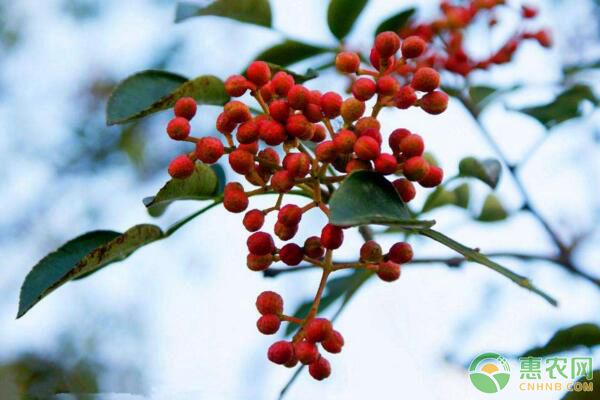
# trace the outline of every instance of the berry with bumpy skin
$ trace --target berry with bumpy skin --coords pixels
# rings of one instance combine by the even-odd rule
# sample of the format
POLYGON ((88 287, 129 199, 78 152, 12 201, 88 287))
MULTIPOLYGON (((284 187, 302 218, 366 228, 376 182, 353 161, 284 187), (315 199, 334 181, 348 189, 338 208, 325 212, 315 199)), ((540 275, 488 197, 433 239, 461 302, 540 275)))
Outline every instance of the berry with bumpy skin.
POLYGON ((397 280, 401 274, 401 270, 400 265, 390 261, 386 261, 388 262, 383 262, 378 265, 377 276, 382 280, 386 282, 391 282, 397 280))
POLYGON ((377 131, 381 130, 381 124, 376 118, 372 117, 361 117, 355 124, 355 131, 356 135, 361 136, 364 134, 367 129, 373 129, 377 131))
POLYGON ((186 139, 190 135, 191 127, 188 119, 181 117, 174 117, 168 124, 166 129, 168 134, 171 139, 176 140, 181 140, 186 139))
POLYGON ((264 101, 268 103, 269 102, 273 99, 274 95, 274 91, 272 87, 271 82, 268 82, 259 89, 259 93, 264 101))
POLYGON ((279 155, 277 153, 273 148, 268 147, 258 152, 257 158, 260 166, 271 169, 275 168, 279 165, 280 161, 279 155))
POLYGON ((382 143, 382 136, 379 130, 377 129, 372 128, 368 128, 363 131, 360 136, 363 137, 371 137, 378 143, 379 147, 382 143))
POLYGON ((382 96, 394 96, 400 89, 400 85, 396 79, 390 75, 387 75, 382 77, 377 80, 376 89, 378 94, 382 96))
POLYGON ((393 184, 396 190, 399 194, 402 200, 407 203, 414 199, 416 195, 416 190, 413 183, 405 178, 401 178, 394 181, 393 184))
POLYGON ((176 101, 174 108, 174 113, 176 117, 181 117, 190 120, 194 117, 197 111, 197 105, 195 100, 191 97, 182 97, 176 101))
POLYGON ((300 223, 302 216, 302 209, 296 205, 292 204, 289 204, 282 207, 279 211, 277 216, 277 220, 281 223, 287 226, 292 226, 297 225, 300 223))
POLYGON ((336 159, 338 154, 336 148, 334 141, 325 141, 318 144, 315 149, 315 153, 317 160, 327 163, 331 163, 336 159))
POLYGON ((275 121, 266 121, 259 126, 259 135, 262 140, 267 144, 271 146, 275 146, 279 145, 284 142, 286 138, 286 134, 285 127, 281 124, 275 121))
POLYGON ((242 143, 238 145, 237 149, 243 151, 245 151, 253 155, 256 155, 258 151, 258 141, 254 141, 256 142, 246 143, 242 143))
POLYGON ((248 208, 249 200, 243 190, 230 190, 224 192, 223 203, 225 208, 229 211, 233 213, 239 213, 244 211, 248 208))
POLYGON ((321 258, 325 254, 325 250, 321 244, 320 238, 317 236, 311 236, 305 240, 303 248, 304 253, 310 258, 317 259, 321 258))
POLYGON ((269 81, 271 77, 271 73, 269 65, 265 62, 261 61, 253 61, 248 67, 246 71, 246 75, 249 80, 259 87, 265 85, 269 81))
POLYGON ((357 159, 353 159, 348 161, 345 168, 345 172, 349 174, 354 171, 363 170, 371 170, 372 168, 370 161, 361 160, 357 159))
POLYGON ((255 304, 257 309, 261 315, 273 314, 278 315, 283 314, 283 309, 284 303, 282 297, 278 293, 271 291, 264 291, 258 295, 255 304))
POLYGON ((283 161, 283 168, 289 172, 294 178, 300 178, 305 177, 308 173, 310 169, 310 158, 307 154, 303 153, 288 153, 283 161))
POLYGON ((274 233, 280 240, 285 241, 292 239, 296 234, 299 228, 299 225, 285 225, 278 221, 274 226, 274 233))
POLYGON ((312 318, 306 325, 304 329, 305 338, 309 341, 314 342, 320 342, 327 339, 332 334, 333 330, 332 324, 328 319, 322 318, 312 318))
POLYGON ((281 324, 281 320, 277 315, 273 314, 267 314, 261 316, 257 321, 257 328, 262 334, 269 335, 275 334, 279 329, 281 324))
POLYGON ((290 106, 294 109, 299 110, 303 110, 309 102, 310 92, 307 88, 299 84, 295 84, 289 91, 287 95, 288 102, 290 106))
POLYGON ((400 88, 396 94, 394 98, 394 104, 397 108, 402 109, 407 109, 415 105, 417 101, 417 96, 414 89, 410 86, 407 85, 400 88))
POLYGON ((245 144, 251 143, 257 141, 259 137, 258 129, 258 125, 255 121, 251 120, 241 124, 238 128, 236 134, 236 138, 240 143, 245 144))
POLYGON ((273 100, 269 105, 269 113, 273 119, 277 121, 282 123, 286 123, 287 119, 289 118, 291 109, 287 100, 283 99, 273 100))
POLYGON ((358 78, 353 84, 351 89, 353 96, 357 99, 361 101, 366 101, 373 97, 377 89, 376 83, 370 79, 366 78, 358 78))
POLYGON ((294 185, 294 178, 289 172, 285 170, 281 170, 274 173, 271 179, 271 185, 274 191, 278 193, 285 193, 292 189, 294 185))
POLYGON ((357 72, 360 66, 360 59, 357 53, 351 52, 341 52, 336 55, 335 61, 335 65, 338 71, 349 74, 357 72))
POLYGON ((241 123, 247 121, 251 119, 251 115, 249 109, 247 105, 237 100, 234 100, 229 102, 224 105, 224 112, 227 117, 232 121, 236 123, 241 123))
POLYGON ((344 344, 344 340, 342 335, 338 331, 334 330, 328 338, 321 342, 322 347, 327 351, 334 354, 340 353, 344 344))
POLYGON ((329 362, 325 358, 321 356, 318 360, 313 363, 309 364, 309 372, 311 376, 315 379, 319 381, 323 380, 329 377, 331 373, 331 367, 329 362))
POLYGON ((304 255, 303 249, 298 245, 294 243, 288 243, 282 247, 279 253, 280 258, 282 262, 290 266, 294 266, 299 264, 302 262, 304 255))
POLYGON ((394 174, 398 166, 396 158, 391 154, 384 153, 375 159, 374 164, 374 170, 379 173, 385 175, 394 174))
POLYGON ((417 157, 412 157, 406 160, 403 165, 403 173, 407 179, 413 181, 417 181, 421 179, 427 175, 429 171, 430 167, 426 160, 420 156, 415 156, 417 157))
POLYGON ((402 56, 408 59, 416 58, 422 55, 425 51, 427 47, 427 43, 421 37, 417 36, 410 36, 405 38, 402 44, 401 48, 402 56))
POLYGON ((248 237, 247 242, 247 248, 251 254, 260 255, 265 255, 273 253, 275 250, 275 245, 273 239, 270 234, 260 231, 254 233, 248 237))
POLYGON ((195 165, 193 161, 186 155, 180 155, 171 161, 168 167, 168 172, 171 177, 175 179, 184 179, 188 177, 193 173, 195 169, 195 165))
POLYGON ((341 96, 334 92, 328 92, 323 94, 321 98, 321 108, 324 116, 331 119, 335 118, 339 116, 341 112, 341 108, 343 100, 341 96))
POLYGON ((251 171, 254 167, 254 156, 250 153, 243 150, 237 149, 230 153, 228 159, 229 163, 233 170, 239 174, 245 175, 251 171))
POLYGON ((412 247, 409 243, 405 242, 397 242, 391 247, 388 253, 388 259, 395 263, 402 264, 407 263, 411 261, 413 257, 413 251, 412 247))
POLYGON ((341 108, 341 115, 345 122, 352 122, 357 120, 364 114, 365 110, 365 103, 353 97, 351 97, 343 101, 341 108))
POLYGON ((398 128, 393 131, 390 135, 388 139, 388 143, 394 154, 400 153, 400 142, 405 138, 412 134, 408 129, 398 128))
POLYGON ((324 126, 320 124, 316 124, 318 125, 315 125, 315 131, 311 139, 309 139, 313 142, 318 143, 323 141, 326 137, 326 131, 324 126))
POLYGON ((327 224, 322 230, 320 240, 322 246, 327 249, 333 250, 338 248, 343 244, 344 235, 343 230, 339 227, 335 226, 331 224, 327 224))
POLYGON ((305 108, 303 112, 306 117, 310 122, 315 123, 320 122, 322 119, 323 115, 321 107, 319 104, 311 103, 309 102, 305 108))
POLYGON ((425 146, 423 140, 421 136, 417 134, 411 134, 401 140, 399 144, 399 149, 404 157, 408 158, 416 156, 420 156, 423 154, 425 146))
POLYGON ((295 343, 294 346, 294 352, 297 358, 301 363, 307 365, 316 362, 319 358, 320 354, 315 343, 303 340, 295 343))
POLYGON ((423 67, 418 69, 415 73, 411 82, 411 85, 415 90, 425 92, 431 92, 438 88, 440 84, 440 76, 438 72, 434 69, 429 67, 423 67))
POLYGON ((241 97, 250 87, 250 82, 244 77, 240 75, 232 75, 226 80, 224 84, 226 93, 232 97, 241 97))
POLYGON ((298 138, 302 140, 307 140, 311 138, 314 132, 314 125, 310 122, 307 119, 304 115, 300 114, 296 114, 289 117, 286 124, 286 130, 290 135, 298 138))
POLYGON ((396 33, 391 31, 386 31, 378 34, 375 39, 375 48, 380 56, 384 58, 388 58, 392 56, 399 50, 400 46, 400 39, 396 33))
POLYGON ((381 260, 382 254, 382 248, 378 243, 373 240, 369 240, 362 245, 360 249, 360 260, 367 262, 377 262, 381 260))
POLYGON ((379 143, 376 140, 369 136, 360 136, 357 140, 353 148, 356 155, 359 159, 367 161, 371 160, 375 160, 380 155, 381 151, 379 143))
POLYGON ((263 226, 265 218, 263 211, 256 209, 248 211, 245 215, 243 219, 243 224, 246 229, 250 232, 255 232, 259 230, 263 226))
POLYGON ((247 267, 252 271, 256 272, 263 271, 269 268, 269 267, 273 262, 273 255, 269 254, 261 256, 256 255, 252 254, 247 255, 246 263, 247 267))
POLYGON ((446 110, 448 105, 448 95, 441 91, 434 91, 424 96, 419 100, 419 104, 422 109, 428 113, 434 115, 440 114, 446 110))
POLYGON ((219 139, 212 137, 203 137, 196 143, 195 156, 201 161, 207 164, 211 164, 215 163, 223 156, 224 152, 224 147, 222 143, 219 139))
POLYGON ((372 65, 375 69, 380 70, 384 65, 382 65, 382 60, 386 67, 388 68, 383 72, 387 73, 392 70, 395 64, 395 57, 390 57, 386 59, 380 56, 379 52, 373 47, 370 52, 369 59, 372 65))
POLYGON ((273 89, 276 94, 280 96, 286 96, 291 88, 294 86, 295 82, 293 76, 283 71, 278 71, 273 77, 271 83, 273 89))
POLYGON ((294 351, 292 343, 287 341, 282 340, 274 343, 269 347, 267 356, 270 361, 276 364, 283 365, 289 362, 294 356, 294 351))
POLYGON ((443 170, 436 166, 430 165, 429 171, 427 175, 418 181, 421 186, 425 188, 432 188, 440 185, 443 179, 443 170))
POLYGON ((224 113, 224 112, 218 115, 216 122, 216 128, 220 133, 225 134, 229 134, 236 128, 237 124, 233 121, 224 113))
POLYGON ((348 154, 352 152, 357 139, 356 135, 351 131, 347 129, 342 129, 334 136, 333 143, 336 152, 343 154, 348 154))

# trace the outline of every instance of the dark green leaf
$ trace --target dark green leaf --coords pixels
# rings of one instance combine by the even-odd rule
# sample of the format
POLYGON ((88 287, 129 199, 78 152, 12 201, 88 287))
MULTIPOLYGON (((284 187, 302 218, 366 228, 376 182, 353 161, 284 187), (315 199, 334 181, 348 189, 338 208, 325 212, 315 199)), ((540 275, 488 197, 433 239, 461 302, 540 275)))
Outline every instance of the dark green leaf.
POLYGON ((350 33, 356 20, 363 10, 368 2, 368 0, 330 0, 327 14, 327 18, 329 29, 337 39, 341 41, 343 39, 350 33))
POLYGON ((257 55, 255 59, 279 65, 284 67, 317 55, 334 51, 334 49, 309 44, 293 40, 286 40, 281 43, 275 45, 257 55))
POLYGON ((107 124, 109 125, 125 123, 171 107, 180 97, 190 96, 196 99, 199 104, 222 105, 230 99, 225 91, 223 82, 217 77, 210 75, 203 76, 190 80, 180 75, 164 71, 152 70, 147 70, 128 77, 117 86, 109 99, 107 109, 107 124))
POLYGON ((180 22, 191 17, 206 16, 216 16, 228 18, 247 23, 268 27, 272 27, 272 15, 270 5, 268 0, 215 0, 206 2, 202 5, 186 2, 181 2, 177 4, 175 22, 180 22))
POLYGON ((397 32, 406 26, 417 10, 414 8, 409 8, 390 17, 382 22, 377 28, 375 32, 375 35, 385 31, 392 31, 397 32))
POLYGON ((592 371, 593 378, 590 382, 586 377, 582 377, 576 381, 581 383, 587 386, 588 390, 584 390, 584 386, 583 385, 580 391, 568 391, 560 400, 595 400, 597 396, 593 394, 593 387, 597 388, 600 387, 600 369, 592 371))
POLYGON ((448 205, 454 205, 457 200, 456 195, 454 192, 446 190, 443 186, 439 186, 431 193, 430 193, 425 202, 421 211, 423 213, 430 211, 436 208, 442 207, 448 205))
POLYGON ((582 116, 582 111, 581 107, 584 102, 589 101, 596 106, 600 103, 589 86, 579 84, 567 89, 557 96, 552 102, 539 106, 522 108, 517 110, 530 116, 536 119, 548 129, 568 120, 582 116))
POLYGON ((331 212, 330 217, 330 222, 335 225, 342 226, 354 226, 368 224, 396 225, 411 228, 429 227, 433 225, 434 221, 421 221, 413 219, 408 209, 390 182, 381 175, 370 171, 357 171, 348 176, 334 193, 329 204, 331 212))
POLYGON ((467 209, 469 205, 470 199, 470 187, 468 183, 463 183, 452 190, 456 199, 455 204, 456 206, 467 209))
POLYGON ((96 231, 87 233, 68 242, 36 264, 26 277, 21 289, 19 307, 17 318, 22 316, 43 298, 65 283, 73 279, 93 272, 111 263, 123 260, 139 248, 163 237, 163 232, 157 226, 144 224, 134 226, 122 234, 114 231, 96 231))
POLYGON ((287 69, 279 65, 271 63, 268 63, 270 67, 272 74, 274 74, 280 71, 283 71, 293 76, 296 83, 303 83, 307 81, 318 77, 318 73, 313 69, 308 69, 305 74, 300 74, 287 69))
POLYGON ((500 162, 494 159, 479 160, 474 157, 466 157, 459 162, 459 175, 465 177, 474 177, 484 182, 493 189, 495 189, 499 181, 502 168, 500 162))
POLYGON ((523 353, 522 357, 543 357, 575 349, 580 346, 591 348, 600 344, 600 326, 590 323, 582 323, 557 331, 546 344, 542 346, 533 348, 523 353))
POLYGON ((508 278, 520 286, 529 290, 539 295, 551 304, 555 306, 557 305, 557 301, 553 298, 533 285, 528 279, 511 271, 503 266, 491 260, 477 250, 467 247, 437 231, 428 228, 417 230, 418 233, 437 241, 464 256, 467 261, 472 261, 488 267, 508 278))
POLYGON ((493 194, 488 194, 485 200, 480 214, 477 219, 483 222, 494 222, 506 219, 509 215, 497 197, 493 194))
POLYGON ((475 105, 480 106, 482 102, 483 102, 495 93, 498 89, 493 87, 487 86, 473 86, 469 88, 469 94, 472 101, 475 105))
POLYGON ((217 194, 220 185, 214 170, 204 164, 197 162, 195 172, 189 177, 185 179, 171 179, 160 189, 156 196, 148 197, 143 200, 151 216, 157 217, 163 214, 166 209, 173 201, 184 200, 205 200, 214 198, 217 194))

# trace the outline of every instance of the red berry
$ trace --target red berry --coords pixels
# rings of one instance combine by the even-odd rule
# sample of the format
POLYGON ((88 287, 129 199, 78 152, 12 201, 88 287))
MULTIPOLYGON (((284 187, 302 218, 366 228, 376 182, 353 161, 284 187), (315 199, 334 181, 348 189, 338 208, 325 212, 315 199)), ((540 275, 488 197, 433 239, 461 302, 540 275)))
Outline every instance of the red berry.
POLYGON ((386 59, 380 56, 379 52, 374 48, 372 48, 370 54, 369 58, 371 63, 375 69, 380 70, 382 66, 381 63, 383 58, 387 67, 387 68, 385 72, 387 72, 392 69, 395 63, 395 59, 394 57, 390 57, 386 59))
POLYGON ((262 140, 267 144, 271 146, 276 146, 284 142, 286 138, 286 134, 285 127, 281 124, 277 122, 273 121, 266 121, 259 126, 259 135, 262 140))
POLYGON ((407 203, 411 201, 416 195, 416 190, 412 182, 404 178, 401 178, 394 181, 393 184, 396 190, 399 194, 402 200, 407 203))
POLYGON ((350 122, 355 121, 359 119, 363 115, 365 111, 365 103, 353 97, 351 97, 343 101, 341 108, 341 115, 345 122, 350 122))
POLYGON ((265 232, 259 232, 252 233, 247 240, 247 245, 248 249, 251 254, 260 255, 272 254, 275 250, 275 246, 271 235, 265 232))
POLYGON ((168 123, 167 128, 167 132, 170 137, 175 140, 182 140, 188 137, 190 133, 191 129, 190 123, 186 118, 180 117, 175 117, 168 123))
POLYGON ((379 264, 377 274, 382 281, 391 282, 396 280, 400 277, 401 271, 400 265, 390 261, 386 261, 388 262, 383 262, 379 264))
POLYGON ((386 58, 393 56, 400 48, 400 39, 396 33, 391 31, 387 31, 378 34, 375 39, 375 48, 381 57, 386 58))
POLYGON ((286 99, 279 99, 272 101, 269 105, 269 113, 273 119, 281 123, 285 123, 290 115, 291 109, 286 99))
POLYGON ((249 201, 247 196, 243 190, 230 190, 224 192, 224 196, 223 201, 224 207, 229 211, 233 213, 239 213, 244 211, 248 207, 249 201))
POLYGON ((356 155, 359 159, 368 161, 373 160, 379 157, 381 151, 379 143, 376 140, 369 136, 360 136, 357 140, 353 148, 356 155))
POLYGON ((440 185, 443 179, 443 170, 436 166, 430 165, 430 168, 428 174, 418 181, 420 185, 426 188, 432 188, 440 185))
POLYGON ((389 249, 388 256, 389 260, 393 262, 398 264, 402 264, 407 263, 411 261, 413 257, 413 251, 412 247, 409 243, 405 242, 397 242, 389 249))
POLYGON ((281 320, 277 315, 273 314, 267 314, 261 316, 257 321, 257 328, 262 334, 269 335, 275 334, 279 329, 281 324, 281 320))
POLYGON ((284 303, 282 297, 278 293, 271 291, 265 291, 260 293, 256 300, 256 307, 260 314, 264 315, 271 314, 280 315, 283 311, 283 307, 284 303))
POLYGON ((243 144, 251 143, 257 141, 259 137, 258 132, 258 126, 256 122, 251 120, 241 124, 238 128, 236 135, 237 140, 243 144))
POLYGON ((324 126, 319 124, 315 125, 315 131, 311 139, 309 139, 313 142, 318 143, 323 141, 326 137, 326 131, 324 126))
POLYGON ((212 164, 218 161, 224 153, 224 147, 220 140, 216 138, 212 137, 202 137, 196 144, 195 154, 198 159, 203 162, 208 164, 212 164))
POLYGON ((425 111, 430 114, 436 115, 441 113, 445 111, 448 105, 448 95, 441 91, 434 91, 422 97, 419 102, 420 107, 425 111))
POLYGON ((368 78, 359 78, 353 83, 352 88, 352 93, 355 98, 361 101, 366 101, 373 97, 376 91, 376 86, 375 82, 368 78))
POLYGON ((304 109, 309 102, 310 92, 307 88, 299 84, 295 84, 288 92, 287 97, 289 104, 293 109, 300 110, 304 109))
POLYGON ((309 372, 311 376, 315 379, 319 381, 323 380, 329 377, 331 373, 331 368, 330 364, 324 357, 320 357, 317 361, 314 362, 309 365, 309 372))
POLYGON ((247 143, 240 143, 237 148, 238 150, 245 151, 255 156, 258 151, 258 141, 253 141, 255 142, 247 143))
POLYGON ((394 174, 398 166, 396 158, 391 154, 384 153, 374 160, 374 167, 375 171, 381 174, 385 175, 394 174))
POLYGON ((408 158, 416 156, 421 156, 424 151, 424 144, 423 140, 421 136, 416 134, 411 134, 401 140, 399 145, 399 149, 404 157, 408 158))
POLYGON ((285 193, 292 189, 294 185, 294 179, 292 175, 288 171, 284 170, 281 170, 274 173, 271 179, 271 185, 274 191, 278 193, 285 193))
POLYGON ((272 82, 271 80, 272 87, 276 94, 280 96, 286 96, 291 88, 295 83, 294 78, 290 75, 283 71, 281 71, 276 73, 273 77, 272 82))
POLYGON ((427 47, 427 43, 419 36, 410 36, 403 40, 401 48, 403 58, 409 59, 416 58, 422 55, 425 51, 427 47))
POLYGON ((341 112, 341 108, 343 100, 341 96, 334 92, 328 92, 323 94, 321 98, 321 108, 323 113, 326 117, 331 119, 335 118, 339 116, 341 112))
POLYGON ((350 173, 354 171, 363 170, 370 170, 372 169, 371 162, 369 161, 361 160, 357 159, 353 159, 348 161, 345 168, 345 172, 349 174, 350 173))
POLYGON ((225 104, 224 108, 224 112, 227 117, 232 121, 236 123, 239 123, 247 121, 251 119, 251 115, 249 109, 247 105, 239 101, 234 100, 225 104))
POLYGON ((278 221, 274 227, 274 233, 280 240, 285 241, 292 239, 296 234, 298 230, 299 226, 297 225, 285 225, 278 221))
POLYGON ((260 256, 252 254, 248 254, 246 263, 248 268, 252 271, 258 272, 263 271, 269 268, 273 261, 273 255, 269 254, 260 256))
POLYGON ((304 153, 289 153, 285 157, 283 161, 283 168, 289 172, 294 178, 301 178, 307 175, 309 171, 311 166, 310 159, 308 155, 304 153))
POLYGON ((241 150, 237 149, 229 154, 229 163, 233 170, 239 174, 245 175, 251 171, 254 167, 254 156, 248 152, 241 150))
POLYGON ((378 94, 382 96, 394 96, 400 89, 400 85, 396 79, 390 75, 387 75, 382 77, 377 80, 376 89, 378 94))
POLYGON ((367 128, 369 129, 365 129, 361 134, 360 137, 369 137, 373 139, 377 142, 380 147, 382 143, 382 137, 380 131, 377 129, 371 128, 367 128))
POLYGON ((316 123, 322 120, 323 116, 322 110, 320 105, 319 104, 311 103, 309 102, 305 108, 303 112, 306 117, 310 122, 315 123, 316 123))
POLYGON ((226 184, 224 188, 224 194, 234 192, 239 192, 239 191, 243 192, 244 190, 243 186, 238 182, 230 182, 226 184))
POLYGON ((369 240, 362 245, 360 249, 360 260, 367 262, 377 262, 381 259, 382 255, 382 248, 378 243, 373 240, 369 240))
POLYGON ((168 172, 171 177, 175 179, 183 179, 189 177, 193 173, 195 169, 195 165, 193 161, 186 155, 180 155, 171 161, 168 168, 168 172))
POLYGON ((390 134, 388 141, 389 145, 392 150, 394 154, 396 154, 400 153, 400 142, 405 138, 411 134, 411 133, 408 129, 400 128, 395 130, 390 134))
POLYGON ((233 75, 228 78, 225 82, 225 90, 229 96, 234 97, 239 97, 243 95, 249 88, 250 84, 246 78, 240 75, 233 75))
POLYGON ((268 82, 261 87, 260 86, 259 92, 263 100, 268 103, 271 101, 274 96, 274 91, 272 87, 271 82, 268 82))
POLYGON ((337 156, 337 152, 336 147, 333 141, 324 141, 316 146, 315 153, 317 160, 324 162, 330 163, 335 160, 337 156))
POLYGON ((411 86, 402 86, 396 94, 394 98, 394 103, 397 108, 402 109, 407 109, 416 104, 417 98, 415 91, 411 86))
POLYGON ((308 257, 316 259, 320 258, 324 255, 325 251, 318 236, 311 236, 305 240, 303 248, 304 252, 308 257))
POLYGON ((379 131, 381 127, 380 122, 376 118, 370 117, 361 117, 355 124, 355 133, 359 136, 363 135, 367 129, 373 129, 379 131))
POLYGON ((335 136, 333 140, 333 144, 336 152, 343 154, 348 154, 352 152, 357 139, 356 135, 352 131, 345 129, 341 129, 335 136))
POLYGON ((320 342, 327 339, 332 333, 333 329, 331 322, 327 319, 323 318, 312 318, 306 325, 304 329, 305 337, 308 341, 313 342, 320 342))
POLYGON ((306 119, 304 115, 300 114, 296 114, 289 117, 287 121, 286 127, 286 131, 292 136, 296 137, 302 140, 309 140, 312 136, 314 132, 314 125, 306 119))
POLYGON ((245 215, 243 219, 243 224, 246 229, 251 232, 257 231, 263 226, 265 217, 263 211, 256 209, 248 211, 245 215))
POLYGON ((273 363, 282 365, 287 363, 294 358, 294 352, 292 343, 287 341, 282 340, 274 343, 269 347, 268 352, 268 359, 273 363))
POLYGON ((328 249, 337 249, 343 244, 344 234, 342 229, 336 226, 329 224, 327 224, 322 230, 320 239, 322 246, 328 249))
POLYGON ((236 128, 237 124, 238 123, 233 122, 224 112, 220 114, 219 115, 216 121, 216 129, 220 132, 224 134, 229 134, 236 128))
POLYGON ((544 47, 547 48, 551 47, 553 43, 552 37, 549 31, 547 30, 540 30, 534 35, 539 44, 544 47))
POLYGON ((303 364, 311 364, 317 361, 320 355, 316 345, 312 342, 302 340, 304 341, 295 342, 294 348, 294 352, 298 360, 303 364))
POLYGON ((336 55, 335 62, 336 67, 340 72, 345 73, 352 73, 357 72, 360 66, 360 59, 357 53, 351 52, 341 52, 336 55))
POLYGON ((411 85, 415 90, 425 92, 431 92, 438 88, 440 84, 440 78, 439 74, 435 69, 428 67, 423 67, 418 69, 415 73, 411 82, 411 85))
POLYGON ((262 61, 254 61, 248 66, 246 73, 247 78, 256 85, 260 87, 266 84, 270 80, 271 76, 271 72, 268 64, 262 61))
POLYGON ((277 218, 278 221, 287 226, 292 226, 297 225, 300 223, 302 216, 302 209, 296 205, 292 204, 289 204, 284 206, 279 210, 277 218))
POLYGON ((344 344, 344 340, 342 335, 337 331, 333 330, 332 334, 328 338, 321 342, 324 349, 330 353, 340 353, 344 344))
POLYGON ((535 18, 537 16, 538 12, 538 11, 535 7, 524 5, 522 7, 522 16, 527 19, 535 18))
POLYGON ((403 173, 407 179, 413 181, 417 181, 421 179, 427 175, 429 171, 430 167, 426 160, 420 156, 415 156, 417 157, 412 157, 405 161, 403 165, 403 173))
POLYGON ((279 156, 273 148, 267 147, 259 152, 257 157, 259 165, 268 169, 272 169, 278 166, 280 162, 279 156))
POLYGON ((282 262, 290 266, 294 266, 300 264, 304 257, 303 249, 299 245, 292 243, 288 243, 282 247, 279 253, 280 258, 282 262))
POLYGON ((174 112, 175 116, 184 118, 190 120, 196 115, 197 107, 195 99, 191 97, 184 97, 177 100, 174 107, 174 112))

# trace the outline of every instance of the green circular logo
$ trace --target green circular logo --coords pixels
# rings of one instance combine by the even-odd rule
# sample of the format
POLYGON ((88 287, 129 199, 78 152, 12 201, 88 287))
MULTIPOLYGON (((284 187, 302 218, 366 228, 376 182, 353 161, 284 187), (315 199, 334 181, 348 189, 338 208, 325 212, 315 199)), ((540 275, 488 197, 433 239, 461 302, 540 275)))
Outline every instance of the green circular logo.
POLYGON ((496 393, 506 387, 510 377, 510 368, 506 359, 497 353, 485 353, 476 357, 471 363, 469 367, 470 380, 475 387, 482 392, 487 393, 496 393))

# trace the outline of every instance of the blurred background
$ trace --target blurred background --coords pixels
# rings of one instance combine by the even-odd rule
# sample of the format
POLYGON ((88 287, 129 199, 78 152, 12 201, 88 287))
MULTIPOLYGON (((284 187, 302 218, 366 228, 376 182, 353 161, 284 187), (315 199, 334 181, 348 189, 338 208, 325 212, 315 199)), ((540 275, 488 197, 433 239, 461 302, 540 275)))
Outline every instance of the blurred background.
MULTIPOLYGON (((104 114, 107 97, 116 83, 135 72, 150 68, 165 69, 191 77, 211 73, 223 78, 240 71, 260 52, 286 38, 332 47, 337 44, 327 27, 325 1, 271 0, 274 30, 217 17, 193 18, 174 25, 175 0, 19 0, 0 0, 0 255, 0 399, 52 398, 51 393, 73 393, 53 398, 136 399, 275 399, 294 371, 276 367, 266 361, 266 350, 272 339, 256 332, 255 296, 266 288, 282 293, 289 311, 314 294, 320 274, 313 272, 266 278, 245 268, 245 233, 240 227, 241 217, 216 208, 179 231, 171 240, 158 242, 88 278, 65 286, 16 321, 19 287, 32 266, 43 256, 81 232, 97 229, 124 230, 137 223, 153 221, 163 228, 200 207, 196 202, 180 202, 156 221, 148 215, 140 199, 153 194, 167 181, 167 162, 186 145, 170 141, 163 131, 170 114, 166 112, 124 126, 106 127, 104 114), (90 398, 77 393, 103 393, 90 398)), ((517 52, 514 63, 474 75, 477 83, 501 87, 524 86, 490 103, 481 119, 511 162, 527 158, 527 164, 519 173, 535 206, 564 240, 580 239, 573 257, 580 275, 548 262, 507 259, 502 263, 529 278, 560 301, 558 309, 480 265, 466 264, 457 269, 436 263, 407 265, 398 283, 367 282, 335 323, 347 340, 343 353, 332 358, 333 377, 319 384, 303 373, 286 394, 286 399, 317 397, 325 399, 400 398, 453 399, 489 398, 471 386, 465 367, 477 353, 492 351, 511 357, 546 342, 558 329, 583 322, 600 323, 600 117, 591 103, 581 104, 581 115, 547 130, 540 122, 513 109, 550 102, 570 78, 598 90, 598 70, 565 77, 564 66, 580 66, 600 59, 600 3, 590 0, 530 0, 542 10, 537 25, 551 27, 556 44, 550 51, 528 42, 517 52)), ((524 252, 553 255, 554 247, 539 222, 520 209, 523 200, 509 175, 505 173, 496 192, 510 217, 493 224, 474 221, 466 210, 445 206, 430 212, 441 231, 485 252, 524 252)), ((420 133, 449 176, 456 172, 459 159, 467 155, 496 156, 459 102, 452 100, 448 112, 434 118, 416 110, 381 113, 385 133, 402 126, 420 133)), ((418 4, 420 18, 427 19, 438 12, 437 1, 371 0, 346 41, 349 48, 368 52, 376 26, 389 15, 418 4)), ((516 16, 508 12, 501 14, 497 37, 474 33, 469 45, 484 52, 515 30, 516 16)), ((347 81, 328 69, 306 85, 311 88, 343 91, 347 81)), ((193 129, 209 135, 219 108, 200 107, 193 129)), ((417 257, 451 256, 446 249, 421 239, 413 241, 417 257)), ((497 398, 560 398, 563 393, 523 393, 509 387, 497 398)), ((353 232, 340 255, 354 256, 361 242, 359 234, 353 232)), ((291 66, 298 72, 327 61, 324 55, 291 66)), ((600 350, 573 348, 567 355, 592 355, 598 367, 600 350)), ((315 218, 300 229, 299 237, 306 237, 324 222, 315 218)), ((479 205, 490 189, 474 183, 473 195, 479 205)), ((397 235, 381 235, 384 247, 398 240, 397 235)), ((255 206, 267 206, 274 199, 260 198, 255 206)))

